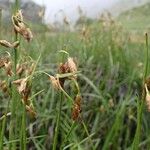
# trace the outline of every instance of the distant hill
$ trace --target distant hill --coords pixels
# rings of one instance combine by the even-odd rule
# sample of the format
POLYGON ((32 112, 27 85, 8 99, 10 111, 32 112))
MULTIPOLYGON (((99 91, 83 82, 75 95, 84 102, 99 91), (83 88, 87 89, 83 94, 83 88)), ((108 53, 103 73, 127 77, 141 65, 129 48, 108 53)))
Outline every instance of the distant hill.
POLYGON ((138 7, 136 7, 132 9, 126 11, 122 13, 118 16, 118 19, 123 25, 125 27, 128 29, 135 30, 145 30, 149 28, 150 28, 150 2, 148 3, 138 7))
POLYGON ((118 2, 113 5, 109 8, 109 10, 113 15, 117 16, 121 13, 129 10, 133 8, 138 7, 147 3, 150 2, 150 0, 118 0, 118 2))

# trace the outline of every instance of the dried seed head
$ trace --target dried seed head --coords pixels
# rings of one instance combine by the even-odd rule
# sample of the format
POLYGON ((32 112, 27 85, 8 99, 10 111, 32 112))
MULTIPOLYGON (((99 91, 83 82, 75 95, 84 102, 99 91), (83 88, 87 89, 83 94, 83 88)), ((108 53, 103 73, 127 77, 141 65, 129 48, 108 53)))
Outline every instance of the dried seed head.
POLYGON ((19 46, 19 41, 17 41, 12 44, 9 42, 5 40, 0 40, 0 44, 5 47, 8 48, 15 48, 19 46))
POLYGON ((0 44, 5 47, 8 48, 12 48, 12 44, 9 42, 5 40, 0 40, 0 44))
POLYGON ((26 28, 26 32, 24 34, 24 38, 27 39, 28 43, 29 42, 33 39, 33 35, 30 29, 31 28, 26 28))
POLYGON ((33 107, 26 105, 26 109, 32 118, 35 118, 37 114, 36 113, 34 109, 33 108, 33 107))
POLYGON ((67 64, 68 72, 72 73, 77 72, 77 67, 73 59, 74 58, 69 57, 67 61, 67 64))
POLYGON ((150 96, 148 88, 146 84, 145 85, 146 95, 145 100, 146 98, 146 103, 149 113, 150 111, 150 96))
POLYGON ((18 75, 21 77, 21 76, 25 70, 25 66, 23 65, 17 64, 16 73, 18 75))
POLYGON ((0 81, 0 87, 3 92, 6 93, 8 90, 7 84, 5 80, 4 81, 0 81))
POLYGON ((31 28, 26 27, 26 25, 24 23, 23 19, 22 12, 19 10, 16 14, 12 16, 12 21, 14 26, 15 32, 20 34, 29 42, 33 37, 32 33, 30 29, 31 28))
POLYGON ((81 111, 81 96, 79 95, 78 94, 75 98, 72 111, 72 118, 75 122, 76 121, 79 119, 81 111))
POLYGON ((12 76, 13 72, 12 71, 12 65, 10 61, 8 63, 4 63, 4 68, 6 72, 6 73, 8 76, 12 76))
POLYGON ((67 72, 67 67, 65 62, 65 64, 61 63, 60 64, 58 69, 59 73, 63 74, 67 72))
POLYGON ((27 106, 29 103, 28 99, 31 92, 31 86, 29 86, 28 78, 23 78, 21 79, 20 79, 13 81, 13 85, 14 83, 17 87, 17 89, 19 93, 22 97, 23 101, 27 106))
POLYGON ((60 84, 58 79, 53 76, 49 76, 49 80, 50 80, 53 86, 56 90, 59 90, 60 88, 60 84))
POLYGON ((17 86, 17 88, 19 93, 22 94, 25 90, 27 86, 27 82, 28 80, 27 79, 29 78, 21 78, 23 79, 19 79, 12 82, 17 86))
POLYGON ((4 64, 9 62, 9 58, 7 57, 1 57, 0 60, 0 68, 4 67, 6 65, 4 64))

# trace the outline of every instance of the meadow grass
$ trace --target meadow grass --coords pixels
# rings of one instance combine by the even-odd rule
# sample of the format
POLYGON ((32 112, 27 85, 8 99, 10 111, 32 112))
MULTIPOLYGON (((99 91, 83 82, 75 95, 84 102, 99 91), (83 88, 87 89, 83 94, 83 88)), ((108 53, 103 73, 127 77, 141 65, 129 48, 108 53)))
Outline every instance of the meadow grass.
MULTIPOLYGON (((18 53, 16 56, 16 49, 12 53, 13 49, 1 48, 1 53, 2 57, 7 51, 14 57, 13 62, 13 71, 17 72, 17 64, 28 64, 24 74, 20 77, 17 73, 15 77, 6 76, 3 68, 1 68, 1 80, 5 80, 9 89, 12 94, 8 95, 2 91, 2 83, 0 95, 1 101, 0 110, 0 149, 32 149, 45 150, 54 149, 89 150, 93 149, 97 150, 118 149, 149 149, 150 145, 149 133, 149 114, 145 106, 145 97, 141 100, 143 85, 149 74, 148 59, 149 61, 148 50, 148 36, 146 36, 146 55, 145 52, 145 38, 143 34, 137 35, 141 37, 141 41, 133 40, 134 37, 119 24, 113 20, 110 19, 105 21, 98 21, 90 25, 83 24, 79 29, 74 32, 52 32, 47 29, 40 27, 42 32, 35 29, 33 24, 33 30, 34 37, 30 43, 26 42, 19 32, 15 41, 19 39, 20 45, 17 49, 18 53), (60 73, 58 70, 60 63, 65 63, 69 57, 73 57, 77 65, 77 82, 69 78, 75 74, 60 73), (25 76, 29 81, 27 88, 32 87, 27 103, 22 102, 22 95, 18 91, 17 86, 12 83, 19 79, 24 79, 25 76), (65 79, 64 88, 56 87, 60 90, 56 90, 49 80, 49 76, 57 77, 65 79), (81 95, 81 112, 79 111, 80 104, 74 102, 77 95, 81 95), (77 120, 73 120, 72 115, 73 107, 77 114, 77 120), (30 74, 26 72, 33 62, 33 72, 30 74)), ((15 35, 11 28, 1 30, 3 36, 2 38, 13 42, 15 35)))

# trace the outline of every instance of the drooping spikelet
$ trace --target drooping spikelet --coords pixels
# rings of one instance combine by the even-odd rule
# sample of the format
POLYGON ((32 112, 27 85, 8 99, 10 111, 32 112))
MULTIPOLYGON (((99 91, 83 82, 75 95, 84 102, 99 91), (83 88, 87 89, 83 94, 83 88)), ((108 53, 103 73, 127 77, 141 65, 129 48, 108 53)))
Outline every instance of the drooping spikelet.
POLYGON ((60 85, 59 80, 55 77, 53 76, 49 76, 49 80, 50 80, 53 86, 56 90, 59 90, 60 89, 60 85))
POLYGON ((67 65, 68 72, 72 73, 77 72, 77 67, 73 59, 74 58, 69 57, 66 63, 67 65))
POLYGON ((12 16, 12 20, 14 27, 15 32, 21 34, 28 42, 32 40, 31 39, 33 38, 33 35, 30 29, 31 28, 28 28, 24 22, 21 10, 18 10, 15 15, 12 16))
POLYGON ((14 43, 11 43, 5 40, 0 40, 0 45, 1 45, 7 48, 17 48, 19 45, 20 44, 19 41, 15 41, 14 43))
POLYGON ((27 106, 29 103, 28 99, 31 91, 31 87, 29 85, 28 78, 23 78, 21 79, 20 79, 13 81, 13 85, 14 83, 17 87, 17 89, 20 95, 22 96, 23 102, 23 104, 24 102, 27 106))
POLYGON ((72 113, 72 118, 75 122, 76 121, 79 119, 81 111, 81 96, 80 95, 76 95, 73 106, 72 113))
POLYGON ((0 68, 4 67, 6 62, 7 64, 10 60, 9 59, 9 57, 1 57, 0 60, 0 68))

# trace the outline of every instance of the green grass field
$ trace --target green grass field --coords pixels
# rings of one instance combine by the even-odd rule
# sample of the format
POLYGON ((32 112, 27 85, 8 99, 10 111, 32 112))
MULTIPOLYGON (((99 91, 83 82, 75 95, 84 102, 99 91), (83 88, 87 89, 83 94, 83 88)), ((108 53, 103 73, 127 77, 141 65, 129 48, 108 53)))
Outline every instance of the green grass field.
POLYGON ((149 90, 149 74, 150 70, 149 65, 149 47, 148 43, 149 39, 149 34, 144 34, 143 28, 147 30, 148 25, 148 14, 144 22, 134 16, 135 20, 130 24, 124 20, 115 21, 110 18, 102 21, 97 21, 89 25, 83 24, 76 31, 72 32, 67 31, 61 32, 53 32, 42 26, 29 26, 33 34, 33 39, 29 42, 25 41, 30 39, 30 35, 27 31, 26 25, 22 25, 21 17, 14 16, 14 24, 7 28, 2 23, 1 40, 6 40, 10 42, 9 44, 0 40, 1 45, 0 50, 0 131, 0 150, 24 150, 28 149, 33 150, 94 150, 146 150, 150 149, 150 113, 148 112, 149 94, 145 87, 149 90), (19 46, 14 46, 13 40, 21 42, 19 46), (68 57, 72 57, 74 61, 70 64, 67 61, 68 57), (136 33, 132 32, 132 29, 136 29, 136 33), (16 32, 12 29, 16 26, 16 32), (137 29, 141 28, 142 32, 137 29), (72 63, 76 64, 77 68, 72 63))

